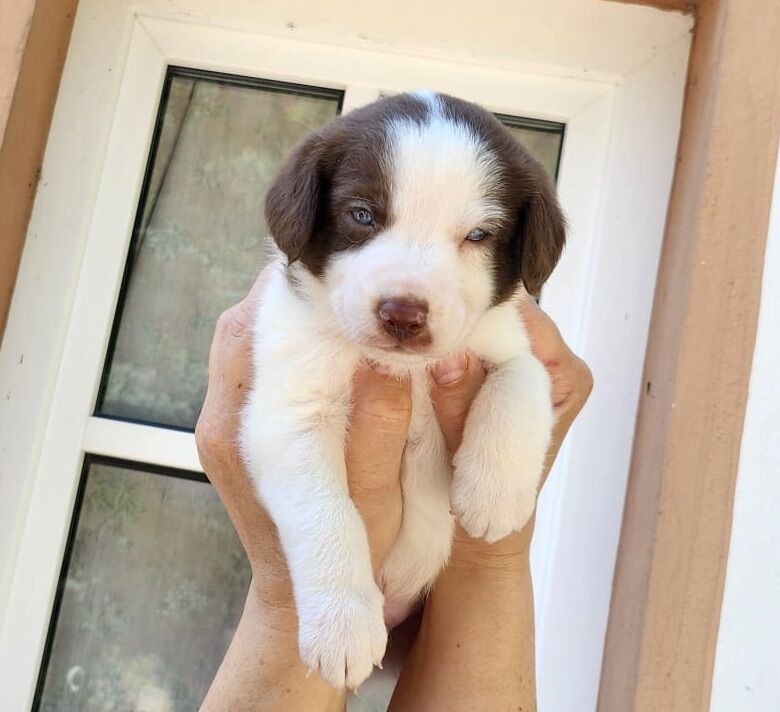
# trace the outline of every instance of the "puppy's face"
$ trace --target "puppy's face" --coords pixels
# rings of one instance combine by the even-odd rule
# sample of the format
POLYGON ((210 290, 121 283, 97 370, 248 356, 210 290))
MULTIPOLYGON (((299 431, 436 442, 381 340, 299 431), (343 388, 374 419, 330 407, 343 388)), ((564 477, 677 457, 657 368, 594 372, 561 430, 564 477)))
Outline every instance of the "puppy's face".
POLYGON ((344 334, 376 359, 407 363, 439 359, 461 347, 482 313, 513 295, 522 281, 529 292, 536 295, 559 258, 565 239, 564 224, 551 182, 541 167, 491 114, 472 104, 439 94, 412 94, 387 98, 339 118, 304 141, 292 155, 268 193, 265 210, 271 233, 295 270, 305 269, 324 289, 331 311, 344 334))

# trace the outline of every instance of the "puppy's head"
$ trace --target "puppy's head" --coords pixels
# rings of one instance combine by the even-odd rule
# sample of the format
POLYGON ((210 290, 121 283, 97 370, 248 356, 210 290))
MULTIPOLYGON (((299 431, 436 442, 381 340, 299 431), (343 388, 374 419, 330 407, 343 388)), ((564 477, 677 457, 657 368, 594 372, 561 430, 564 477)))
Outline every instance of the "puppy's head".
POLYGON ((331 310, 344 334, 376 357, 404 362, 439 358, 459 348, 482 313, 512 296, 522 282, 529 293, 536 295, 558 261, 565 241, 565 224, 550 180, 540 165, 490 113, 473 104, 440 94, 420 93, 389 97, 338 118, 303 141, 285 164, 266 197, 266 217, 272 236, 295 270, 304 269, 324 289, 331 310))

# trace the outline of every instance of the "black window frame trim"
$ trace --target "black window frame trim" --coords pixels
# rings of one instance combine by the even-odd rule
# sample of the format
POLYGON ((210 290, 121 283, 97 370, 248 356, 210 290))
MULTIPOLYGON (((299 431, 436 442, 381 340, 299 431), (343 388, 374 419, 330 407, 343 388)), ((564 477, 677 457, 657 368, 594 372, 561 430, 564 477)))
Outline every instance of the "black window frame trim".
POLYGON ((565 144, 567 124, 548 120, 521 117, 502 113, 494 113, 494 115, 501 123, 510 128, 528 129, 539 132, 554 134, 560 136, 560 142, 553 174, 554 181, 557 182, 559 175, 560 166, 565 144))

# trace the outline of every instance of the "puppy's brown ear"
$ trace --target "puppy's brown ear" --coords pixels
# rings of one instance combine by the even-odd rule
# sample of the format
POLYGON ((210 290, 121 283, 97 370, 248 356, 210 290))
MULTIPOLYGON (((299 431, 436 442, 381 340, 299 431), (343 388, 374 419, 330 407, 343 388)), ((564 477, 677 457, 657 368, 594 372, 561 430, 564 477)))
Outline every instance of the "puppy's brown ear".
POLYGON ((564 248, 566 236, 566 224, 558 202, 553 183, 541 165, 537 164, 530 169, 534 172, 532 190, 524 207, 521 258, 521 277, 528 293, 532 295, 537 295, 557 264, 564 248))
POLYGON ((315 133, 308 137, 295 148, 280 170, 266 195, 265 204, 265 217, 270 233, 279 247, 291 263, 299 258, 311 236, 316 224, 318 210, 322 200, 322 168, 321 163, 324 151, 325 141, 321 133, 315 133))

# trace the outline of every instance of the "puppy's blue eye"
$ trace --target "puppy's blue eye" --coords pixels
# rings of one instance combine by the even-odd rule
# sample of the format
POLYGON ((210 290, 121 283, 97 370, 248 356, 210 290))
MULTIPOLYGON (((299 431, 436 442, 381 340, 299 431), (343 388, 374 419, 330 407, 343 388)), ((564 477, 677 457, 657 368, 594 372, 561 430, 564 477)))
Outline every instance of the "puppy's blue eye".
POLYGON ((488 233, 484 230, 480 228, 475 228, 466 235, 466 240, 473 241, 480 241, 487 237, 488 233))
POLYGON ((354 208, 349 211, 351 216, 354 221, 361 225, 368 226, 372 226, 374 221, 372 213, 367 208, 354 208))

